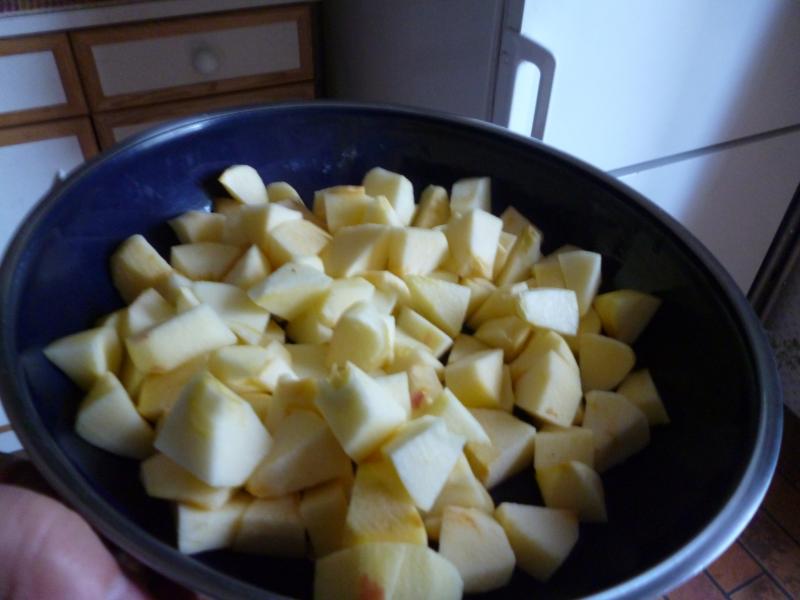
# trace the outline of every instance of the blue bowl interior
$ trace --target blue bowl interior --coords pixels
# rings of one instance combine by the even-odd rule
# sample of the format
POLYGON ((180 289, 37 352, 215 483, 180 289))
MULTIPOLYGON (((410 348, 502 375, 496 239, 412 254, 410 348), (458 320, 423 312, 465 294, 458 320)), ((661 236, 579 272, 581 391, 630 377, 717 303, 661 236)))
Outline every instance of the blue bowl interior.
MULTIPOLYGON (((603 290, 631 287, 658 295, 664 302, 654 321, 635 346, 639 364, 650 368, 673 422, 655 430, 648 449, 603 476, 609 513, 608 525, 583 525, 576 550, 548 584, 540 584, 517 571, 509 587, 494 594, 498 598, 548 597, 574 598, 609 589, 633 596, 676 584, 720 552, 745 523, 763 493, 774 466, 780 427, 780 401, 770 356, 753 315, 718 266, 699 245, 658 210, 600 173, 532 142, 483 126, 387 109, 322 105, 254 109, 192 120, 128 143, 81 170, 42 204, 21 231, 3 266, 0 391, 26 446, 55 484, 105 533, 150 564, 195 587, 223 597, 253 592, 248 584, 293 597, 309 597, 313 570, 311 562, 270 559, 220 552, 185 558, 175 551, 172 514, 166 503, 148 498, 138 484, 137 464, 92 448, 73 434, 73 419, 81 393, 41 355, 41 348, 53 339, 91 326, 98 317, 123 305, 109 279, 108 257, 129 234, 142 233, 166 256, 175 239, 165 221, 187 210, 209 208, 217 174, 234 162, 254 165, 265 181, 287 180, 309 201, 317 188, 359 181, 376 164, 407 175, 418 191, 430 182, 447 187, 464 176, 491 174, 495 210, 513 204, 545 232, 545 252, 569 242, 604 254, 603 290), (690 540, 703 542, 685 555, 690 540), (727 505, 725 522, 717 518, 727 505)), ((529 470, 494 491, 495 501, 542 502, 529 470)))

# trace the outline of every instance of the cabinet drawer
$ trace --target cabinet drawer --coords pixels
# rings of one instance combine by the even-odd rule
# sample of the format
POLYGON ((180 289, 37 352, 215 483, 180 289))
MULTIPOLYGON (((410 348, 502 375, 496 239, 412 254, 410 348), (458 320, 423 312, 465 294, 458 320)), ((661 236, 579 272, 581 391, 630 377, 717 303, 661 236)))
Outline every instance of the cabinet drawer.
POLYGON ((167 22, 142 24, 82 31, 71 34, 76 57, 85 85, 88 100, 93 110, 103 110, 189 98, 204 95, 250 89, 313 79, 310 21, 310 6, 293 6, 175 20, 167 22))
POLYGON ((43 120, 80 115, 87 111, 66 34, 53 34, 33 37, 0 40, 0 126, 7 126, 43 120))
POLYGON ((309 100, 314 98, 314 83, 302 83, 258 90, 168 103, 146 107, 125 109, 95 114, 93 118, 101 148, 105 149, 126 138, 158 124, 171 120, 196 114, 225 108, 289 100, 309 100))
POLYGON ((97 149, 91 123, 87 117, 47 123, 0 129, 0 253, 1 255, 16 229, 30 210, 51 187, 60 171, 68 172, 95 154, 97 149))

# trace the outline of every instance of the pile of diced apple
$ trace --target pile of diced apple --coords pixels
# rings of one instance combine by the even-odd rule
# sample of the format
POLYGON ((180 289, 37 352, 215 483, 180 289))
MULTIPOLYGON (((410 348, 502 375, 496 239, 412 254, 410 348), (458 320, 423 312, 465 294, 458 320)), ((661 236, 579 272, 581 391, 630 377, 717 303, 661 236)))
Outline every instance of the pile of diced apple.
POLYGON ((489 178, 462 179, 448 190, 431 184, 416 198, 410 180, 378 167, 368 172, 360 185, 344 185, 316 191, 311 211, 287 182, 264 183, 254 168, 237 164, 219 178, 231 196, 215 200, 215 212, 190 211, 169 221, 179 241, 166 260, 139 234, 124 241, 110 259, 111 277, 127 306, 101 319, 95 328, 59 339, 45 348, 45 355, 87 393, 77 412, 76 431, 86 441, 108 451, 141 460, 141 479, 148 495, 176 502, 178 548, 188 554, 223 548, 266 555, 316 558, 315 598, 454 598, 504 587, 516 567, 545 582, 565 560, 579 537, 579 522, 605 522, 608 517, 600 473, 625 460, 648 444, 651 426, 669 421, 648 369, 637 370, 633 344, 660 305, 657 297, 628 289, 601 293, 601 255, 568 245, 541 256, 542 233, 514 208, 492 215, 489 178), (506 502, 495 507, 490 490, 513 476, 533 468, 545 507, 506 502))

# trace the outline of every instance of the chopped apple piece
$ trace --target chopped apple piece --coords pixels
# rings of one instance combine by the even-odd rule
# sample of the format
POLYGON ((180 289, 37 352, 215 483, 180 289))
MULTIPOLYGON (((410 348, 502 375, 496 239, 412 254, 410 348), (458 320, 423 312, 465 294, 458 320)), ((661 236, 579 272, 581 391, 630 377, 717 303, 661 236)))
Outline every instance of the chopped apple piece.
POLYGON ((278 498, 257 499, 250 503, 243 513, 231 547, 237 551, 277 557, 296 558, 304 557, 306 552, 306 543, 305 528, 299 510, 299 497, 295 494, 278 498))
POLYGON ((367 271, 361 274, 361 277, 373 284, 377 290, 389 293, 397 297, 398 304, 405 305, 410 302, 411 295, 407 285, 403 279, 388 271, 383 270, 381 271, 367 271))
POLYGON ((232 493, 232 487, 213 487, 198 479, 188 471, 163 454, 157 453, 141 463, 140 470, 140 476, 146 492, 151 497, 191 504, 201 508, 211 510, 220 508, 230 500, 232 493))
POLYGON ((477 509, 451 506, 444 510, 439 541, 439 552, 457 568, 464 583, 464 593, 480 593, 497 589, 505 585, 510 581, 515 565, 515 555, 503 528, 491 515, 477 509))
POLYGON ((448 364, 455 362, 466 356, 491 349, 491 348, 471 335, 460 333, 454 338, 453 343, 448 356, 448 364))
POLYGON ((384 460, 360 464, 357 468, 346 519, 343 537, 343 547, 375 542, 402 542, 427 546, 427 537, 422 518, 390 462, 384 460))
POLYGON ((396 433, 391 440, 382 447, 382 452, 392 464, 406 490, 418 508, 428 510, 432 507, 462 450, 464 443, 464 437, 451 432, 442 418, 429 415, 425 415, 404 424, 396 433))
POLYGON ((490 444, 471 442, 467 443, 465 453, 474 472, 488 490, 527 468, 532 464, 536 431, 534 427, 504 411, 484 409, 472 409, 471 412, 490 438, 490 444))
POLYGON ((586 395, 586 407, 582 427, 592 430, 594 437, 595 469, 601 473, 625 460, 645 447, 650 442, 650 430, 646 416, 637 406, 620 394, 603 391, 588 391, 586 395))
POLYGON ((395 401, 403 410, 407 419, 411 417, 412 410, 411 401, 411 394, 409 386, 409 378, 407 372, 399 372, 391 374, 375 377, 376 381, 381 384, 393 401, 395 401))
POLYGON ((177 403, 165 418, 156 438, 155 447, 199 479, 212 486, 239 486, 244 483, 269 449, 271 442, 270 436, 249 404, 208 373, 203 373, 189 383, 177 403))
POLYGON ((331 339, 333 335, 333 329, 321 322, 319 313, 313 307, 307 311, 301 314, 292 319, 287 325, 286 332, 291 340, 296 343, 303 344, 327 344, 331 339))
POLYGON ((455 362, 448 364, 445 369, 445 380, 447 386, 465 406, 495 408, 499 406, 502 383, 503 350, 488 350, 482 352, 469 355, 455 362))
POLYGON ((463 583, 457 569, 438 553, 427 547, 401 543, 389 543, 384 542, 366 544, 341 550, 317 562, 314 577, 314 600, 326 600, 332 598, 339 600, 365 600, 370 599, 417 600, 423 598, 435 598, 439 600, 457 600, 462 597, 463 583))
POLYGON ((546 506, 553 508, 568 509, 575 513, 581 522, 593 522, 597 523, 608 522, 602 482, 599 475, 589 466, 582 462, 576 461, 569 461, 536 469, 536 479, 546 506))
POLYGON ((406 280, 411 296, 410 306, 452 338, 460 332, 465 318, 470 295, 469 288, 456 284, 429 277, 417 275, 409 275, 406 280))
POLYGON ((483 323, 475 333, 475 338, 490 347, 499 349, 503 351, 505 361, 512 361, 518 356, 527 342, 532 330, 529 324, 516 316, 507 316, 488 320, 483 323))
POLYGON ((487 212, 491 212, 491 180, 487 177, 478 177, 462 179, 455 182, 452 187, 450 197, 450 206, 452 213, 463 214, 475 209, 479 209, 487 212))
POLYGON ((329 349, 329 364, 344 365, 348 360, 368 372, 372 372, 392 360, 394 348, 395 326, 394 317, 380 313, 370 303, 361 301, 347 309, 334 327, 329 349))
POLYGON ((486 321, 491 319, 514 315, 517 314, 517 305, 520 294, 528 290, 527 285, 523 282, 506 287, 499 287, 492 291, 485 300, 471 315, 467 323, 471 329, 476 330, 486 321))
POLYGON ((413 310, 408 307, 403 307, 400 312, 397 318, 397 327, 406 333, 424 344, 437 358, 444 354, 450 347, 452 343, 451 339, 447 334, 432 323, 413 310))
POLYGON ((564 339, 574 354, 577 355, 579 350, 579 336, 585 333, 600 334, 602 329, 600 318, 594 308, 589 308, 585 315, 580 318, 577 332, 575 336, 565 335, 564 339))
POLYGON ((213 212, 227 216, 237 213, 240 210, 245 206, 240 202, 229 196, 225 196, 223 197, 219 197, 213 198, 212 202, 213 212))
POLYGON ((238 531, 242 516, 253 499, 244 494, 239 494, 219 508, 209 510, 182 503, 177 504, 177 538, 179 551, 185 554, 194 554, 207 551, 231 547, 238 531))
POLYGON ((319 316, 319 323, 331 328, 335 326, 343 313, 350 307, 359 302, 370 302, 375 294, 375 286, 360 276, 348 279, 338 279, 333 281, 326 295, 314 306, 310 310, 315 311, 319 316))
POLYGON ((512 378, 516 381, 536 363, 540 357, 550 351, 554 351, 569 365, 577 372, 579 368, 576 360, 564 338, 552 330, 541 330, 534 333, 523 351, 510 365, 512 378))
POLYGON ((266 187, 268 197, 271 203, 287 200, 295 200, 302 201, 300 196, 293 186, 283 180, 269 183, 266 187))
POLYGON ((175 310, 172 305, 168 302, 155 290, 151 288, 141 293, 125 311, 120 324, 119 331, 123 338, 139 333, 174 316, 175 310))
POLYGON ((567 289, 547 288, 536 288, 524 291, 517 297, 516 308, 517 315, 530 324, 538 328, 551 329, 561 334, 574 335, 577 331, 579 319, 579 309, 575 292, 567 289))
POLYGON ((150 426, 139 414, 125 389, 113 373, 105 372, 96 382, 78 407, 75 425, 76 434, 93 445, 118 455, 133 458, 142 459, 152 454, 154 434, 150 426))
POLYGON ((149 288, 157 287, 160 280, 172 273, 172 268, 150 244, 142 235, 136 234, 126 239, 113 253, 110 260, 110 270, 113 283, 126 303, 132 302, 140 293, 149 288))
POLYGON ((363 185, 366 193, 372 196, 385 196, 397 214, 402 224, 406 226, 410 224, 415 208, 413 186, 409 179, 401 175, 379 167, 376 167, 367 172, 363 180, 363 185))
POLYGON ((414 227, 431 228, 446 224, 450 218, 450 205, 448 195, 446 189, 442 187, 433 185, 429 185, 421 192, 420 199, 412 224, 414 227))
POLYGON ((534 467, 537 472, 547 467, 570 461, 577 461, 594 468, 594 436, 591 430, 578 427, 568 427, 568 428, 538 431, 534 441, 535 446, 534 459, 534 467))
POLYGON ((252 167, 248 165, 235 165, 228 168, 219 176, 218 180, 233 198, 244 204, 263 204, 268 202, 269 200, 265 186, 257 171, 252 167))
POLYGON ((649 294, 629 289, 622 289, 599 295, 595 300, 594 307, 598 314, 602 323, 603 329, 609 336, 628 344, 633 344, 646 327, 659 307, 662 300, 649 294))
POLYGON ((401 277, 411 274, 427 275, 438 268, 448 255, 448 239, 441 231, 412 227, 400 228, 394 230, 388 258, 388 270, 401 277))
POLYGON ((335 277, 353 277, 369 271, 383 270, 387 267, 391 238, 393 229, 385 225, 373 224, 363 224, 343 228, 337 231, 327 249, 325 260, 326 272, 335 277))
POLYGON ((542 233, 532 226, 527 226, 517 236, 500 273, 495 279, 498 286, 507 285, 526 280, 530 275, 533 266, 541 256, 542 233))
POLYGON ((180 242, 184 244, 202 242, 221 242, 225 225, 225 216, 223 215, 204 211, 190 210, 167 222, 178 237, 180 242))
POLYGON ((558 253, 558 260, 564 279, 566 287, 573 290, 576 294, 580 315, 584 316, 591 307, 600 285, 601 275, 601 257, 599 253, 580 250, 558 253))
POLYGON ((157 421, 164 413, 169 412, 178 400, 183 389, 193 376, 205 368, 207 361, 206 355, 201 355, 168 372, 150 374, 143 377, 140 388, 137 401, 137 408, 140 414, 151 421, 157 421))
POLYGON ((176 245, 171 248, 170 262, 175 269, 192 280, 219 280, 226 274, 239 257, 242 250, 236 246, 211 242, 200 242, 198 243, 176 245))
POLYGON ((624 396, 642 410, 646 416, 650 425, 668 424, 670 420, 659 394, 648 369, 642 369, 631 373, 624 379, 617 390, 618 393, 624 396))
POLYGON ((130 357, 138 369, 145 373, 169 371, 196 357, 224 346, 236 344, 236 337, 218 316, 212 308, 206 305, 200 305, 175 316, 152 328, 127 339, 125 343, 130 357))
POLYGON ((506 502, 500 505, 494 515, 505 531, 515 554, 517 564, 524 572, 541 581, 547 581, 566 559, 577 542, 579 531, 577 518, 573 512, 566 510, 541 507, 506 502))
POLYGON ((119 377, 120 381, 132 400, 138 404, 138 400, 140 396, 142 387, 147 374, 139 370, 131 360, 129 356, 125 355, 123 359, 122 364, 119 370, 120 372, 119 377))
POLYGON ((507 365, 503 366, 501 385, 500 401, 498 407, 498 409, 511 413, 516 403, 510 367, 507 365))
POLYGON ((302 219, 284 222, 267 233, 266 254, 271 264, 277 266, 285 264, 302 257, 319 255, 331 240, 331 236, 321 228, 308 221, 302 219))
POLYGON ((265 347, 255 346, 232 346, 219 349, 210 355, 208 363, 208 370, 226 385, 236 392, 273 392, 276 388, 280 379, 286 377, 294 380, 296 376, 291 366, 291 357, 286 349, 280 343, 274 342, 265 347))
POLYGON ((538 287, 549 288, 566 288, 567 286, 558 260, 541 260, 533 265, 533 273, 537 283, 538 287))
POLYGON ((324 273, 310 266, 294 263, 286 263, 263 280, 249 289, 248 294, 253 301, 275 315, 285 319, 290 320, 303 312, 317 300, 324 295, 332 283, 332 279, 324 273))
POLYGON ((434 367, 430 364, 418 363, 412 363, 407 368, 412 411, 411 417, 415 418, 422 414, 433 401, 444 390, 434 367))
POLYGON ((604 336, 596 334, 582 334, 579 338, 579 360, 582 386, 584 390, 611 390, 621 383, 635 365, 636 358, 632 348, 623 342, 604 336))
POLYGON ((324 417, 342 447, 349 456, 358 462, 370 455, 405 421, 406 415, 403 409, 389 397, 384 387, 352 363, 348 362, 344 367, 334 368, 328 381, 321 381, 319 393, 315 401, 317 407, 324 417))
POLYGON ((339 480, 334 480, 307 490, 303 493, 299 508, 302 519, 309 536, 315 559, 319 559, 341 549, 343 530, 348 508, 348 499, 343 483, 339 480))
POLYGON ((341 448, 325 422, 313 412, 298 409, 282 419, 276 429, 270 450, 247 481, 247 490, 256 497, 275 497, 298 491, 341 476, 351 469, 350 460, 341 448))
POLYGON ((490 443, 488 436, 481 425, 469 411, 455 396, 449 389, 445 388, 433 401, 431 405, 424 409, 425 414, 440 417, 445 423, 449 431, 464 438, 467 442, 490 443))
POLYGON ((290 354, 292 367, 296 374, 300 378, 317 378, 326 377, 328 373, 327 361, 328 349, 327 345, 307 344, 287 344, 285 347, 290 354))
POLYGON ((375 198, 365 193, 360 195, 352 194, 334 194, 326 193, 323 197, 323 201, 325 205, 326 224, 328 232, 334 234, 343 227, 365 223, 365 214, 370 205, 376 202, 375 198))
POLYGON ((460 283, 470 289, 470 298, 467 310, 467 316, 470 317, 488 298, 497 287, 492 282, 484 278, 477 278, 470 277, 462 279, 460 283))
POLYGON ((270 318, 269 314, 265 309, 258 305, 241 289, 231 284, 205 281, 193 283, 192 290, 201 303, 211 306, 229 327, 237 326, 244 326, 259 332, 264 331, 270 318))
POLYGON ((272 270, 270 263, 259 247, 255 245, 251 245, 239 259, 233 265, 222 280, 225 283, 231 284, 246 290, 265 278, 272 270))
POLYGON ((292 221, 298 221, 302 219, 302 215, 298 212, 277 204, 270 203, 258 205, 242 206, 238 211, 227 214, 223 236, 223 242, 229 244, 240 246, 258 245, 262 250, 266 251, 269 239, 268 234, 279 225, 292 221))
POLYGON ((49 344, 43 351, 46 357, 80 387, 85 390, 90 389, 98 379, 108 372, 118 372, 122 359, 122 347, 116 330, 109 327, 98 327, 63 337, 49 344))
POLYGON ((513 206, 509 206, 501 213, 500 217, 503 223, 503 230, 516 235, 520 235, 527 227, 533 227, 532 223, 515 208, 513 206))
POLYGON ((454 267, 453 271, 462 277, 475 276, 491 279, 502 226, 500 219, 483 210, 473 210, 454 216, 448 224, 446 234, 454 267))
POLYGON ((581 384, 578 373, 554 350, 550 350, 537 358, 517 382, 515 388, 516 405, 534 417, 561 426, 569 426, 573 421, 582 396, 581 384))

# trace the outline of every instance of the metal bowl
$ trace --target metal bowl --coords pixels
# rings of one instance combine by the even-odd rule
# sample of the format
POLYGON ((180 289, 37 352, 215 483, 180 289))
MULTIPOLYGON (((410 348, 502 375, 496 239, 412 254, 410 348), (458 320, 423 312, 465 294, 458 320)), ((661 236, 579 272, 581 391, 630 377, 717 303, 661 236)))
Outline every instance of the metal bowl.
MULTIPOLYGON (((603 289, 630 287, 653 293, 663 299, 661 310, 634 347, 640 363, 650 368, 673 423, 654 429, 649 448, 604 475, 609 517, 608 525, 582 525, 579 543, 562 568, 544 585, 516 571, 510 586, 493 594, 498 598, 642 598, 664 593, 707 565, 738 536, 763 498, 777 461, 782 423, 781 394, 772 355, 758 319, 730 277, 704 247, 665 213, 617 180, 563 153, 488 124, 386 107, 320 102, 249 108, 191 118, 153 130, 116 147, 83 166, 39 204, 19 230, 4 259, 0 275, 0 396, 25 449, 53 486, 105 536, 148 565, 187 586, 215 598, 310 596, 313 568, 311 561, 282 560, 220 552, 185 557, 175 550, 173 517, 167 503, 148 498, 139 484, 137 464, 93 448, 74 435, 73 420, 80 393, 40 352, 50 340, 91 326, 97 317, 122 305, 109 279, 108 256, 129 234, 142 233, 163 252, 175 241, 165 221, 186 210, 208 208, 216 175, 234 162, 254 165, 266 181, 287 180, 308 200, 316 188, 357 181, 375 164, 408 175, 417 190, 431 182, 447 187, 460 177, 491 175, 495 210, 512 203, 544 231, 546 252, 568 242, 603 253, 603 289)), ((495 500, 541 501, 531 471, 494 490, 495 500)))

